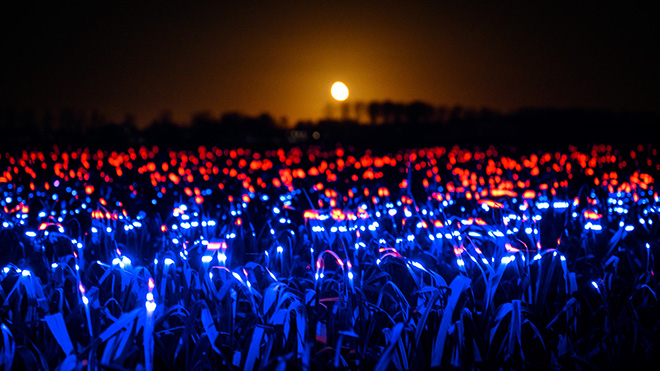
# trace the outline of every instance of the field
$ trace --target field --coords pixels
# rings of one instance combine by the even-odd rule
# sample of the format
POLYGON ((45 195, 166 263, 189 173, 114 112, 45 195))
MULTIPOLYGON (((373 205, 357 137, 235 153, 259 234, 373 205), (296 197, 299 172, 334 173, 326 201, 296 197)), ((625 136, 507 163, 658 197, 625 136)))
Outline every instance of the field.
POLYGON ((655 180, 660 168, 656 148, 647 145, 622 148, 599 145, 553 152, 520 153, 510 148, 424 148, 388 153, 346 148, 297 147, 264 151, 199 147, 188 152, 145 146, 119 152, 83 148, 5 153, 0 156, 1 223, 0 236, 0 327, 0 367, 7 369, 294 369, 397 369, 460 368, 607 369, 651 365, 660 361, 660 307, 654 255, 659 252, 659 201, 655 180))

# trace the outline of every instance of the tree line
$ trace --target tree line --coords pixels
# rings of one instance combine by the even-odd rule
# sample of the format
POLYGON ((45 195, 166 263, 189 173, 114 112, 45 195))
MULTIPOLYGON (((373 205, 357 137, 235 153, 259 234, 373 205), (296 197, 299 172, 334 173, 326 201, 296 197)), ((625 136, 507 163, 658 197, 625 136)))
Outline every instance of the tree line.
POLYGON ((404 146, 448 144, 513 143, 540 144, 590 142, 632 142, 647 141, 660 123, 660 113, 654 112, 591 110, 579 108, 527 108, 505 113, 485 108, 477 109, 458 106, 435 106, 419 101, 400 103, 390 101, 356 102, 329 105, 324 118, 316 121, 303 121, 290 125, 283 119, 277 120, 267 113, 255 116, 232 112, 216 116, 208 112, 196 112, 188 122, 174 122, 171 113, 165 111, 145 128, 139 128, 133 115, 127 115, 118 122, 108 120, 101 112, 64 109, 58 112, 6 107, 0 111, 0 142, 6 148, 21 148, 66 144, 103 147, 121 147, 148 144, 159 144, 182 147, 201 144, 214 144, 234 147, 241 146, 280 146, 304 144, 354 143, 363 145, 404 146))

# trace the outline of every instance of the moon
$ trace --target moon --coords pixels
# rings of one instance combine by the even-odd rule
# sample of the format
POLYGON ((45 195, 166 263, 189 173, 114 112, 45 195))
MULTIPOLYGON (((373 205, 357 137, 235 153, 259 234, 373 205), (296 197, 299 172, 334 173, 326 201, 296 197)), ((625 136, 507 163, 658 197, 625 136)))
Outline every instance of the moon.
POLYGON ((347 99, 349 95, 349 92, 348 87, 342 82, 338 81, 334 83, 333 84, 331 88, 331 94, 334 99, 338 101, 343 101, 347 99))

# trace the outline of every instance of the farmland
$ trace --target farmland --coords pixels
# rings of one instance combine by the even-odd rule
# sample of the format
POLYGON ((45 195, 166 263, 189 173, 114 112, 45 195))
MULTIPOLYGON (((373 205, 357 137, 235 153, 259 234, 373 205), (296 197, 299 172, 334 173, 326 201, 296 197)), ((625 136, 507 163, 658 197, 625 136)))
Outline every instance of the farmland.
POLYGON ((193 150, 175 150, 154 146, 112 151, 88 148, 4 153, 0 156, 1 225, 0 232, 0 327, 0 365, 16 369, 94 368, 151 370, 207 368, 246 369, 427 369, 433 367, 480 368, 616 368, 658 362, 660 331, 656 253, 660 252, 657 177, 660 167, 656 149, 648 144, 623 148, 597 145, 583 148, 569 146, 561 151, 524 153, 505 148, 430 147, 379 153, 367 149, 309 146, 259 151, 243 148, 198 147, 193 150))

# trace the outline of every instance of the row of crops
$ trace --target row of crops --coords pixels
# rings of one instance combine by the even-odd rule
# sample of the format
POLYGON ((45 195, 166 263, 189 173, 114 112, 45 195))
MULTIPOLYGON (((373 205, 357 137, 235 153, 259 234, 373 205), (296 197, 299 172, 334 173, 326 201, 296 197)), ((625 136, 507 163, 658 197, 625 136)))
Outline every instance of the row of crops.
POLYGON ((82 148, 0 154, 0 329, 0 367, 7 369, 313 369, 399 369, 515 367, 589 369, 647 365, 658 361, 660 326, 656 254, 660 248, 658 196, 654 180, 660 169, 656 148, 642 145, 626 149, 603 145, 581 150, 569 146, 565 151, 526 153, 494 148, 426 148, 384 153, 348 148, 297 147, 265 151, 200 147, 189 151, 140 147, 120 152, 82 148))

